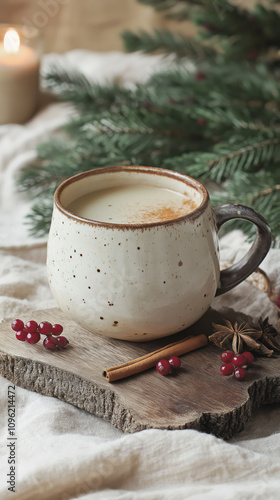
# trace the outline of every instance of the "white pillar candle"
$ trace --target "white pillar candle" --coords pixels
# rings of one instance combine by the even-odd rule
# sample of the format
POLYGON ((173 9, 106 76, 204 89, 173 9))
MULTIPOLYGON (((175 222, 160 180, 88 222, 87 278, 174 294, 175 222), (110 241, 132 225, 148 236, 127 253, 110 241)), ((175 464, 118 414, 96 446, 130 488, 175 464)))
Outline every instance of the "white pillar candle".
POLYGON ((39 74, 40 60, 35 50, 21 42, 18 32, 11 28, 6 31, 3 41, 0 44, 0 124, 15 123, 24 123, 33 115, 38 105, 39 85, 39 74))

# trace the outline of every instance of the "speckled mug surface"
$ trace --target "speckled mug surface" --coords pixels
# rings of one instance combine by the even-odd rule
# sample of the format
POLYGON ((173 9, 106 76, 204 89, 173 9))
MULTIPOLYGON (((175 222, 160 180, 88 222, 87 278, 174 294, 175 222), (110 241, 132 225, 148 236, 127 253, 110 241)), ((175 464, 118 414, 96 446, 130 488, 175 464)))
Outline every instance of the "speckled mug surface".
POLYGON ((113 338, 132 341, 150 340, 172 334, 185 329, 199 319, 208 309, 215 295, 223 293, 238 284, 254 271, 266 254, 270 246, 270 231, 263 217, 249 208, 238 205, 226 205, 212 209, 207 191, 200 182, 179 173, 158 168, 134 167, 108 167, 79 174, 63 182, 58 188, 55 194, 53 216, 49 235, 47 263, 50 287, 59 307, 71 318, 88 330, 113 338), (182 216, 171 220, 140 224, 121 224, 94 221, 80 217, 70 212, 67 208, 72 201, 91 192, 109 187, 132 183, 139 183, 171 189, 180 193, 188 193, 196 202, 197 208, 182 216), (253 222, 257 229, 256 239, 247 255, 235 266, 219 273, 218 229, 223 223, 233 218, 242 218, 253 222))

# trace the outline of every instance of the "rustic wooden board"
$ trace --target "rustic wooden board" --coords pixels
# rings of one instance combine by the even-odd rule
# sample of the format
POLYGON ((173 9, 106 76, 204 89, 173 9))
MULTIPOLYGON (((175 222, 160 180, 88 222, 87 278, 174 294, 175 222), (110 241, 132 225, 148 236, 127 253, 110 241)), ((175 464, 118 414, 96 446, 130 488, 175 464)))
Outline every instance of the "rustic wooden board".
MULTIPOLYGON (((211 345, 182 356, 182 366, 177 374, 163 378, 153 369, 123 380, 109 384, 101 375, 104 369, 130 360, 159 348, 171 342, 184 338, 187 334, 212 333, 211 321, 222 322, 220 314, 210 309, 202 319, 192 327, 185 331, 167 338, 145 343, 132 343, 109 339, 86 331, 67 318, 59 309, 34 312, 31 317, 39 322, 45 320, 64 325, 64 331, 71 343, 64 351, 52 352, 45 350, 41 342, 33 346, 25 342, 17 341, 10 327, 11 320, 5 320, 0 325, 0 375, 8 379, 17 385, 42 394, 58 398, 105 419, 124 432, 133 432, 148 428, 171 429, 191 428, 210 433, 226 439, 241 431, 251 415, 253 409, 263 404, 280 402, 280 359, 276 357, 268 359, 257 358, 249 370, 249 377, 247 381, 240 382, 231 377, 222 377, 219 371, 220 363, 220 349, 211 345)), ((227 318, 231 320, 235 317, 232 312, 227 318)), ((31 318, 21 318, 25 322, 31 318)))

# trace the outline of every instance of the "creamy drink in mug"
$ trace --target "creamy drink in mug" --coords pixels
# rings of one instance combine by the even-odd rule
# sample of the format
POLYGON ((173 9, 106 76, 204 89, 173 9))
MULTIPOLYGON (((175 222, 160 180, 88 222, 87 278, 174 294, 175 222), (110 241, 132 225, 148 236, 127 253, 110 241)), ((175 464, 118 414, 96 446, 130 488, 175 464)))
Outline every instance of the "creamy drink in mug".
POLYGON ((212 209, 207 191, 201 183, 183 174, 158 168, 133 166, 129 167, 108 167, 79 174, 63 182, 55 193, 53 217, 49 236, 47 265, 51 290, 60 308, 75 321, 88 330, 113 338, 139 342, 166 336, 185 329, 199 319, 208 309, 215 295, 222 294, 237 285, 255 270, 268 252, 271 241, 270 229, 263 217, 250 208, 239 205, 226 205, 212 209), (257 233, 254 243, 243 259, 229 269, 219 271, 218 230, 223 223, 234 218, 246 219, 255 224, 257 233))

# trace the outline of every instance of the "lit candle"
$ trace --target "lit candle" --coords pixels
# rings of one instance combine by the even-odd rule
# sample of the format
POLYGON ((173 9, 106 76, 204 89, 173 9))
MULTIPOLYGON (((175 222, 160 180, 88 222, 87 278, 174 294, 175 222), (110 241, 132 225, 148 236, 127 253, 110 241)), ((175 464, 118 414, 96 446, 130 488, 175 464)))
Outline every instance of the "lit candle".
POLYGON ((39 86, 39 71, 40 63, 39 58, 35 50, 21 41, 18 31, 12 28, 8 28, 5 33, 3 40, 0 44, 0 124, 15 123, 25 123, 34 113, 38 104, 39 86))

